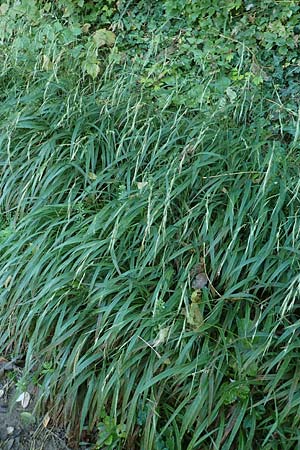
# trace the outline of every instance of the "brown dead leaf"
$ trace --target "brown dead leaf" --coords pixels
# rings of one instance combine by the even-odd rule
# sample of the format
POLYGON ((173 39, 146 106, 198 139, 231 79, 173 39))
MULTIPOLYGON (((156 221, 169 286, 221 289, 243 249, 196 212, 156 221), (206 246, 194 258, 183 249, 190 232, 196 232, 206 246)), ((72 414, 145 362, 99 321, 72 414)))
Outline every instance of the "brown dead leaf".
POLYGON ((47 412, 43 419, 42 423, 43 423, 44 428, 47 428, 48 425, 50 420, 50 416, 48 412, 47 412))
POLYGON ((156 347, 164 343, 165 343, 166 340, 168 336, 169 332, 169 327, 166 327, 159 330, 159 333, 157 337, 154 342, 153 341, 152 347, 156 347))
POLYGON ((93 181, 97 179, 97 175, 96 174, 92 172, 88 172, 88 178, 93 181))
POLYGON ((84 33, 88 33, 91 26, 91 24, 89 23, 84 23, 82 27, 82 30, 84 33))
POLYGON ((192 283, 192 288, 197 290, 202 289, 207 285, 208 281, 208 279, 205 273, 203 272, 201 272, 196 275, 192 283))
POLYGON ((7 289, 12 279, 12 277, 10 274, 6 279, 4 283, 4 288, 7 289))

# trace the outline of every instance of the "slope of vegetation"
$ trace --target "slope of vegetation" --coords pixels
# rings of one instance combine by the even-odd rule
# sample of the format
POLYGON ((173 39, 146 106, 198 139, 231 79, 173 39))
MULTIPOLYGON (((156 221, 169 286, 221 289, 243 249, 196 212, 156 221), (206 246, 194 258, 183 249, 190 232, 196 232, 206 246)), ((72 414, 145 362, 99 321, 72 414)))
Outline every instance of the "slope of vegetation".
POLYGON ((1 69, 0 142, 1 177, 0 182, 0 352, 24 356, 27 374, 23 383, 34 381, 40 388, 40 412, 48 412, 52 422, 65 423, 71 438, 95 438, 97 449, 187 450, 200 449, 293 449, 299 446, 299 274, 300 262, 299 139, 298 32, 300 9, 296 2, 277 3, 228 1, 223 9, 214 1, 183 2, 167 0, 154 7, 150 2, 78 1, 64 0, 53 2, 25 0, 0 4, 1 69), (207 280, 201 288, 194 283, 198 273, 207 280))

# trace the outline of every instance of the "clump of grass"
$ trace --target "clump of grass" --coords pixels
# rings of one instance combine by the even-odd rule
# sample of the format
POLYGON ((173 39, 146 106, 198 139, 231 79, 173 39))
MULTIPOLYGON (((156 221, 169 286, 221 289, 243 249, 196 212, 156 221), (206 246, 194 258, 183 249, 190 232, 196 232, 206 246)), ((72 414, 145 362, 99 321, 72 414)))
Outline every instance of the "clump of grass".
MULTIPOLYGON (((0 348, 4 351, 24 354, 29 378, 33 370, 41 389, 40 407, 50 412, 52 419, 63 420, 70 430, 100 428, 98 448, 184 449, 215 448, 295 448, 299 443, 298 347, 299 343, 299 190, 297 141, 284 146, 279 137, 260 127, 262 112, 251 105, 246 85, 234 104, 203 104, 195 110, 174 109, 171 93, 159 100, 138 85, 138 77, 125 66, 120 76, 112 63, 99 81, 86 83, 73 66, 70 78, 63 72, 37 70, 26 85, 24 77, 16 78, 3 94, 0 110, 1 132, 0 160, 1 164, 0 198, 3 223, 0 241, 0 348), (195 268, 200 265, 208 278, 208 284, 199 292, 193 292, 192 284, 195 268)), ((12 58, 2 70, 2 83, 19 70, 12 58)))
POLYGON ((212 118, 202 111, 159 111, 156 104, 146 104, 143 95, 133 95, 131 79, 124 77, 88 91, 79 92, 75 87, 63 93, 58 85, 51 85, 42 103, 25 96, 18 99, 18 122, 2 136, 2 157, 1 201, 5 210, 15 210, 16 229, 1 245, 1 283, 0 304, 1 328, 1 349, 25 354, 27 370, 41 371, 41 404, 73 427, 79 418, 80 427, 91 430, 100 423, 103 431, 98 442, 99 447, 110 439, 112 448, 124 448, 124 442, 147 449, 164 447, 178 449, 252 447, 259 445, 269 448, 294 448, 298 440, 298 368, 296 348, 299 344, 297 300, 299 293, 299 215, 298 182, 291 159, 292 152, 285 154, 279 143, 266 141, 257 129, 242 124, 236 125, 230 116, 216 110, 212 118), (198 296, 198 321, 191 321, 192 303, 191 274, 198 263, 203 263, 210 283, 198 296), (111 422, 101 422, 104 412, 111 422), (121 438, 116 432, 121 426, 121 438))

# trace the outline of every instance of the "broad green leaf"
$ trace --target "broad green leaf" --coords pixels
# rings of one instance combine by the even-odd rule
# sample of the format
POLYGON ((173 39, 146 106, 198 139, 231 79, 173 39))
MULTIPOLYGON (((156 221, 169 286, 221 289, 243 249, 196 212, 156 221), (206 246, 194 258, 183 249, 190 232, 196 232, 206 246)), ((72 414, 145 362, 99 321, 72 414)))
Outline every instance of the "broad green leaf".
POLYGON ((104 28, 96 31, 93 35, 93 39, 97 47, 110 46, 110 47, 114 45, 115 41, 115 34, 111 31, 104 28))

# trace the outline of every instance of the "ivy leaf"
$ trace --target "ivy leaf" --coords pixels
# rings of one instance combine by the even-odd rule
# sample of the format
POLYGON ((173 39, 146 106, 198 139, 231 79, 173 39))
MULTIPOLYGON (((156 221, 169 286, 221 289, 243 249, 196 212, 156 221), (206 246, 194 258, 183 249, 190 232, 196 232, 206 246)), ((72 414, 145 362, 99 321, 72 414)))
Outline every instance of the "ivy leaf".
POLYGON ((97 47, 110 46, 110 47, 114 45, 115 41, 115 35, 113 32, 103 28, 96 31, 93 35, 93 39, 97 47))
POLYGON ((94 79, 97 77, 100 71, 100 68, 98 64, 96 63, 86 62, 84 65, 84 70, 94 79))

